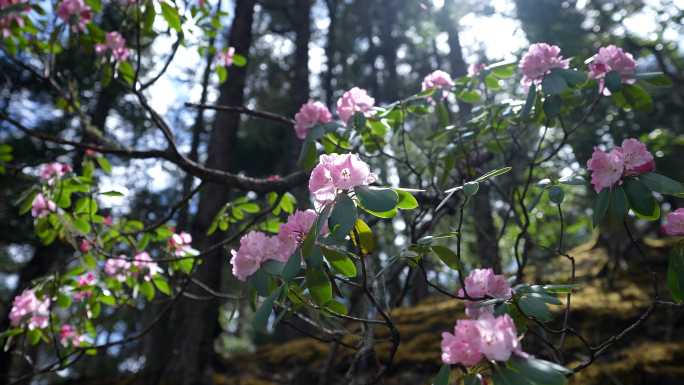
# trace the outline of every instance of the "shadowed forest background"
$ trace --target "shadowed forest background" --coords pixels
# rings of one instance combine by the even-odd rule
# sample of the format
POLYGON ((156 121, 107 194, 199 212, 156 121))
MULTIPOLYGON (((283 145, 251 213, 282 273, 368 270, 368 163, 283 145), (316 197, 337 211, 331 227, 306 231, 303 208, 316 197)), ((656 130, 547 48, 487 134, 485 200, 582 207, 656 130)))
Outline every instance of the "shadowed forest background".
MULTIPOLYGON (((212 69, 213 55, 180 55, 164 80, 149 91, 150 100, 173 126, 181 150, 192 160, 223 170, 259 178, 294 173, 302 144, 288 125, 233 113, 187 108, 184 102, 242 106, 292 117, 307 100, 320 100, 333 111, 338 98, 351 87, 365 88, 379 106, 418 93, 424 76, 440 68, 455 78, 466 76, 468 65, 518 59, 531 43, 542 42, 561 47, 563 57, 587 58, 611 43, 632 54, 639 64, 637 72, 662 72, 674 82, 672 88, 648 89, 655 106, 651 114, 628 112, 612 103, 600 103, 580 134, 571 137, 555 159, 535 170, 535 180, 581 171, 599 143, 611 147, 626 138, 638 138, 653 152, 661 174, 684 181, 684 1, 581 0, 432 0, 219 0, 209 5, 227 12, 218 35, 202 37, 218 47, 232 46, 249 61, 246 67, 229 67, 227 81, 221 85, 212 69)), ((239 302, 236 318, 228 322, 235 301, 193 285, 177 306, 142 339, 86 357, 67 370, 34 378, 32 383, 79 384, 342 384, 355 351, 323 338, 311 339, 300 331, 316 335, 316 327, 285 323, 255 333, 249 321, 253 313, 246 301, 239 302)), ((591 213, 596 192, 584 187, 565 192, 565 248, 577 258, 579 284, 572 315, 580 330, 597 342, 604 340, 638 317, 648 304, 649 277, 643 272, 634 248, 621 233, 607 225, 592 232, 591 213)), ((402 336, 400 352, 386 378, 386 384, 431 384, 440 366, 440 332, 450 330, 465 306, 433 291, 415 269, 402 262, 385 271, 385 301, 390 302, 402 336)), ((643 329, 618 345, 616 350, 570 380, 572 384, 676 384, 684 372, 679 364, 684 357, 684 314, 672 307, 659 309, 643 329)), ((10 303, 29 281, 63 263, 75 252, 68 244, 43 246, 33 232, 33 221, 11 204, 33 181, 0 174, 0 331, 8 328, 10 303)), ((153 223, 198 183, 174 166, 157 160, 126 160, 111 158, 113 173, 99 182, 125 192, 127 197, 111 199, 99 208, 103 213, 153 223)), ((126 97, 116 81, 104 88, 90 63, 76 53, 66 54, 55 64, 76 73, 93 128, 123 146, 159 143, 160 135, 142 109, 126 97)), ((492 268, 507 275, 514 274, 513 234, 494 244, 489 236, 500 230, 507 211, 491 184, 482 184, 467 209, 462 251, 468 267, 492 268)), ((34 82, 28 73, 0 53, 1 83, 0 111, 40 131, 60 136, 76 136, 74 117, 54 111, 60 101, 43 85, 21 87, 34 82)), ((229 236, 234 228, 205 235, 220 206, 246 193, 211 184, 175 215, 176 229, 193 233, 194 247, 200 250, 229 236)), ((378 247, 373 257, 373 270, 380 271, 388 257, 420 237, 428 229, 406 228, 414 219, 400 216, 371 223, 378 247)), ((103 316, 109 333, 101 337, 115 340, 144 329, 164 307, 164 296, 158 296, 153 303, 139 308, 127 307, 103 316)), ((242 285, 231 273, 229 246, 204 259, 195 277, 218 293, 237 293, 242 285)), ((663 280, 673 242, 660 233, 660 221, 646 222, 631 216, 629 221, 663 280)), ((0 125, 0 142, 13 145, 16 164, 61 155, 52 145, 16 133, 9 125, 0 125)), ((568 270, 552 252, 531 250, 524 281, 569 282, 568 270)), ((528 231, 544 244, 557 242, 555 206, 539 204, 528 231)), ((0 352, 0 375, 26 373, 32 367, 13 351, 0 352)), ((451 97, 446 100, 451 124, 468 121, 473 105, 451 97)), ((159 61, 171 52, 173 41, 162 37, 145 50, 145 62, 159 61)), ((455 273, 434 262, 427 273, 431 280, 456 290, 455 273)), ((365 160, 385 178, 402 187, 418 188, 390 171, 393 166, 371 158, 365 160)), ((509 94, 499 93, 499 100, 525 97, 515 78, 500 81, 509 94)), ((483 149, 481 168, 501 168, 496 147, 483 149)), ((457 218, 456 205, 446 207, 438 227, 446 233, 457 218)), ((312 207, 305 184, 291 191, 302 209, 312 207)), ((682 206, 682 201, 665 195, 657 197, 664 213, 682 206)), ((531 340, 525 350, 547 360, 551 353, 531 340)), ((418 119, 410 132, 424 137, 432 121, 418 119)), ((60 158, 78 169, 84 154, 77 150, 60 158)), ((585 360, 579 343, 565 358, 566 363, 585 360)), ((376 334, 380 358, 389 347, 388 335, 376 334)), ((117 25, 115 12, 105 13, 100 27, 117 25)), ((375 358, 363 359, 360 370, 377 370, 375 358)), ((436 207, 439 201, 420 201, 421 206, 436 207)), ((269 197, 249 193, 263 205, 269 197)), ((33 348, 39 358, 41 346, 33 348)))

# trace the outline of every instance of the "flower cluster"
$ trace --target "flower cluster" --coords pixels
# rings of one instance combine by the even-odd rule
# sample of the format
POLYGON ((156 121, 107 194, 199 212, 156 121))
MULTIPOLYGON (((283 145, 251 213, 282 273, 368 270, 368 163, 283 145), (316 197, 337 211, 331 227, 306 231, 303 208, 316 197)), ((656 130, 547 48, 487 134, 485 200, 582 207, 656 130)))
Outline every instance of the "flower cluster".
POLYGON ((337 115, 342 121, 343 125, 347 126, 350 119, 357 111, 361 111, 368 117, 374 113, 371 110, 375 103, 375 99, 368 96, 366 90, 355 87, 344 93, 343 97, 338 100, 337 105, 337 115))
POLYGON ((680 208, 672 212, 667 215, 667 223, 661 227, 661 231, 671 236, 684 236, 684 208, 680 208))
MULTIPOLYGON (((94 278, 94 274, 91 272, 85 276, 81 276, 78 280, 78 287, 90 286, 94 286, 95 282, 94 278)), ((83 290, 85 291, 80 291, 76 293, 74 297, 76 301, 79 301, 87 296, 88 298, 92 298, 92 292, 89 290, 83 290)))
POLYGON ((136 254, 132 262, 127 261, 125 255, 120 255, 119 258, 112 258, 107 260, 104 268, 104 272, 111 277, 114 277, 121 282, 125 281, 127 276, 139 277, 142 273, 143 280, 150 281, 151 277, 158 273, 158 265, 150 256, 147 252, 136 254), (130 268, 135 266, 135 272, 130 268))
POLYGON ((507 314, 495 318, 490 314, 484 314, 477 320, 461 319, 457 321, 453 334, 447 332, 443 332, 441 345, 443 362, 447 364, 461 363, 466 366, 477 365, 482 359, 483 355, 490 360, 505 361, 509 360, 512 353, 526 358, 530 356, 521 351, 514 323, 511 317, 507 314))
MULTIPOLYGON (((54 177, 58 177, 72 171, 72 169, 70 166, 62 164, 58 162, 55 162, 46 164, 41 168, 40 173, 40 177, 48 180, 54 177)), ((48 182, 52 185, 52 180, 48 182)))
POLYGON ((38 193, 33 199, 31 212, 33 217, 42 218, 46 216, 55 211, 57 207, 56 203, 51 200, 47 198, 42 194, 38 193))
POLYGON ((296 134, 299 139, 305 139, 311 128, 317 124, 324 124, 331 123, 333 120, 332 115, 326 106, 322 103, 317 101, 317 102, 310 101, 303 105, 300 110, 295 116, 296 123, 294 127, 296 134))
POLYGON ((60 334, 60 342, 65 348, 71 345, 74 347, 78 347, 83 340, 84 342, 85 336, 81 335, 77 332, 69 325, 63 325, 60 334))
POLYGON ((168 248, 173 251, 173 254, 177 257, 181 257, 185 256, 190 252, 195 250, 189 245, 192 241, 192 237, 189 233, 185 232, 181 232, 180 234, 174 234, 169 240, 168 244, 168 248))
POLYGON ((483 62, 479 66, 475 65, 477 64, 471 63, 468 68, 467 76, 473 78, 477 76, 485 67, 486 66, 483 62))
POLYGON ((25 291, 22 295, 15 297, 9 316, 13 327, 27 327, 31 330, 38 328, 44 328, 48 327, 49 321, 49 310, 50 302, 47 297, 42 301, 38 300, 33 291, 25 291))
POLYGON ((321 163, 313 169, 309 183, 309 188, 318 206, 322 206, 331 202, 334 200, 338 190, 343 190, 347 191, 359 185, 369 185, 377 180, 377 175, 370 172, 370 167, 357 156, 352 154, 345 154, 341 155, 335 153, 328 155, 321 155, 319 159, 321 163))
MULTIPOLYGON (((441 93, 441 97, 440 100, 444 100, 446 97, 446 93, 443 92, 443 90, 449 90, 452 88, 453 84, 452 80, 449 74, 441 70, 437 70, 432 73, 426 76, 423 81, 421 91, 425 91, 429 89, 433 89, 438 88, 436 91, 441 93)), ((430 96, 426 99, 434 103, 432 96, 430 96)))
POLYGON ((72 32, 76 33, 79 29, 82 33, 86 31, 86 24, 91 21, 93 17, 91 12, 91 7, 86 5, 83 0, 63 0, 58 6, 56 12, 58 17, 62 19, 66 23, 70 24, 72 32), (76 22, 73 25, 72 22, 76 22))
MULTIPOLYGON (((130 50, 125 47, 126 41, 118 32, 115 31, 106 33, 107 44, 98 43, 94 45, 95 55, 102 55, 101 64, 106 62, 105 54, 109 49, 111 52, 110 62, 121 61, 126 61, 130 54, 130 50)), ((86 150, 87 153, 93 150, 86 150)))
MULTIPOLYGON (((610 94, 608 90, 604 88, 605 76, 608 72, 615 71, 625 74, 634 74, 637 64, 630 53, 626 53, 620 48, 610 44, 608 47, 601 47, 598 54, 593 59, 593 63, 589 64, 590 71, 588 76, 593 79, 600 78, 600 89, 604 89, 604 93, 610 94)), ((631 84, 637 80, 623 77, 621 82, 631 84)))
MULTIPOLYGON (((304 242, 317 216, 316 212, 310 209, 305 211, 298 210, 294 213, 288 216, 288 220, 286 224, 280 225, 277 237, 281 243, 279 247, 282 257, 289 258, 304 242)), ((319 235, 324 235, 328 233, 327 220, 322 227, 321 231, 319 235)))
POLYGON ((518 66, 523 71, 523 78, 521 82, 526 88, 533 84, 537 85, 541 84, 543 76, 549 73, 554 68, 561 68, 565 69, 569 68, 569 59, 563 60, 563 56, 559 56, 560 48, 554 45, 550 46, 545 43, 534 43, 523 56, 518 66))
POLYGON ((233 266, 233 275, 243 282, 250 276, 257 272, 264 261, 272 259, 283 262, 286 262, 290 257, 284 258, 280 251, 280 240, 275 236, 266 236, 263 232, 253 231, 242 237, 240 241, 240 246, 239 251, 231 250, 233 256, 230 261, 233 266))
POLYGON ((594 186, 596 192, 600 192, 601 189, 605 187, 612 189, 613 185, 623 177, 652 171, 655 167, 653 160, 653 156, 646 148, 644 144, 635 139, 625 139, 622 143, 622 147, 614 146, 612 153, 607 153, 596 147, 591 159, 587 163, 587 169, 593 171, 591 182, 594 186))
POLYGON ((233 47, 227 47, 229 48, 225 48, 222 50, 217 52, 217 56, 218 60, 220 66, 224 67, 228 67, 232 65, 234 61, 233 57, 235 53, 235 48, 233 47))
MULTIPOLYGON (((509 283, 503 275, 494 274, 492 268, 487 269, 473 269, 470 273, 464 280, 466 290, 469 296, 474 297, 481 297, 488 295, 494 298, 509 299, 513 292, 509 283)), ((492 315, 494 312, 493 306, 486 306, 469 310, 469 308, 485 301, 472 301, 466 300, 466 314, 472 318, 476 319, 486 314, 492 315)), ((463 289, 460 289, 458 295, 463 296, 464 294, 463 289)))

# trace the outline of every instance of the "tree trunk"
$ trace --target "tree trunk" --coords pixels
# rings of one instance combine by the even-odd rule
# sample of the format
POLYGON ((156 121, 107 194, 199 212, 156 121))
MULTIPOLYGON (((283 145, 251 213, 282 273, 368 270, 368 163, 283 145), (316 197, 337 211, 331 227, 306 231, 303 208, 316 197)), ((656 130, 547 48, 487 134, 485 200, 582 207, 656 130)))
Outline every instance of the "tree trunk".
POLYGON ((325 49, 327 71, 326 69, 323 79, 323 85, 325 92, 325 105, 333 111, 333 87, 332 85, 333 71, 336 65, 335 57, 336 49, 337 6, 338 6, 338 0, 327 0, 326 4, 328 8, 328 12, 330 21, 325 49))
MULTIPOLYGON (((310 17, 311 7, 311 0, 296 0, 294 3, 294 27, 296 35, 295 44, 294 77, 292 81, 292 110, 296 112, 299 111, 302 105, 308 102, 310 89, 309 78, 309 45, 311 34, 311 21, 310 17)), ((291 152, 289 171, 291 173, 297 170, 297 163, 302 146, 302 140, 297 137, 293 131, 291 143, 291 152)))
MULTIPOLYGON (((174 318, 169 326, 169 330, 173 331, 171 347, 168 351, 171 355, 164 375, 166 383, 189 385, 194 384, 210 384, 211 380, 207 372, 207 365, 214 354, 213 343, 220 330, 218 319, 218 300, 196 301, 184 297, 179 301, 174 318)), ((240 116, 234 113, 218 112, 211 133, 206 167, 232 172, 240 116)), ((201 194, 197 213, 194 221, 193 246, 202 251, 221 240, 223 235, 219 231, 207 237, 206 232, 218 210, 226 203, 228 188, 223 185, 212 184, 207 186, 201 194)), ((236 52, 247 57, 252 40, 252 25, 254 13, 255 0, 236 0, 235 16, 228 40, 230 45, 234 47, 236 52)), ((244 102, 244 90, 247 71, 246 67, 230 66, 228 70, 228 81, 221 86, 221 94, 218 105, 242 106, 244 102)), ((222 262, 226 260, 223 250, 218 250, 204 257, 201 264, 195 268, 194 278, 217 290, 220 285, 222 262)), ((207 295, 202 289, 192 283, 187 291, 197 295, 207 295)))

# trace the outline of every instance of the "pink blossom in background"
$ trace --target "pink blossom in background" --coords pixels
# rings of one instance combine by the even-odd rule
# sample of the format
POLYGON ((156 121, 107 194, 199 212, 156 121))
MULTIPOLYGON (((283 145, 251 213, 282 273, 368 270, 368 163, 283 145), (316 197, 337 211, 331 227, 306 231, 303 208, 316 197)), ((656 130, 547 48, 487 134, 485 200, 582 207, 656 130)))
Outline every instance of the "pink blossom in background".
POLYGON ((295 116, 296 123, 294 127, 296 134, 299 139, 305 139, 311 128, 317 124, 325 124, 333 122, 332 115, 326 106, 320 102, 309 101, 309 102, 303 105, 300 110, 295 116))
POLYGON ((40 176, 45 179, 49 179, 55 176, 61 176, 67 173, 72 171, 71 167, 67 165, 62 164, 58 162, 54 162, 43 165, 40 171, 40 176))
POLYGON ((86 239, 84 239, 79 245, 79 250, 85 252, 87 252, 92 249, 92 244, 86 239))
POLYGON ((126 280, 126 276, 131 272, 128 271, 131 265, 132 264, 125 259, 128 258, 124 255, 120 255, 119 258, 112 258, 108 259, 104 267, 104 271, 108 276, 113 277, 122 282, 126 280))
MULTIPOLYGON (((446 93, 441 91, 445 90, 447 91, 452 88, 453 84, 452 80, 449 74, 441 70, 437 70, 432 73, 427 75, 424 79, 422 83, 421 91, 425 91, 429 89, 433 89, 438 88, 437 92, 441 93, 440 101, 446 99, 446 93)), ((430 102, 434 102, 432 96, 428 96, 427 98, 430 102)))
POLYGON ((157 269, 158 265, 155 261, 154 263, 153 260, 147 252, 143 252, 136 255, 135 256, 133 261, 131 261, 131 265, 135 266, 138 270, 138 272, 130 272, 135 278, 146 268, 150 271, 143 276, 145 280, 149 281, 151 277, 157 274, 157 269))
MULTIPOLYGON (((303 244, 317 216, 316 212, 310 209, 305 211, 298 210, 288 216, 287 224, 280 224, 279 231, 277 238, 281 241, 279 248, 282 257, 288 260, 291 255, 303 244)), ((328 233, 327 219, 318 235, 324 235, 328 233)))
POLYGON ((587 163, 587 169, 593 171, 591 182, 594 186, 596 192, 600 192, 602 188, 607 187, 612 188, 615 183, 621 178, 624 170, 625 164, 616 151, 607 154, 597 147, 596 147, 591 159, 587 163))
POLYGON ((28 0, 0 0, 0 10, 3 10, 11 6, 24 3, 28 3, 28 0))
POLYGON ((113 226, 113 220, 111 216, 107 216, 105 217, 104 218, 104 225, 107 226, 113 226))
POLYGON ((479 74, 485 67, 486 65, 482 62, 478 67, 476 64, 472 63, 469 66, 467 76, 473 78, 479 74))
POLYGON ((91 8, 85 4, 83 0, 64 0, 58 4, 56 12, 58 17, 62 19, 66 23, 70 24, 72 16, 76 16, 77 20, 75 25, 71 25, 71 29, 74 33, 79 30, 85 33, 86 29, 85 25, 92 20, 91 8))
POLYGON ((232 65, 234 61, 233 57, 235 53, 235 48, 233 47, 228 47, 227 49, 225 48, 222 50, 217 52, 217 56, 219 63, 220 66, 227 67, 232 65))
POLYGON ((282 178, 278 175, 269 175, 269 180, 279 180, 282 178))
POLYGON ((377 180, 377 175, 370 172, 370 167, 357 156, 352 154, 338 154, 334 153, 329 155, 321 155, 319 159, 319 163, 313 171, 309 183, 310 190, 316 201, 320 205, 324 205, 332 201, 335 197, 337 190, 349 190, 356 186, 363 185, 369 185, 377 180))
POLYGON ((374 114, 371 110, 375 103, 375 99, 368 96, 366 90, 355 87, 344 93, 343 97, 337 100, 337 115, 342 120, 343 125, 347 126, 349 119, 353 116, 355 112, 360 111, 364 113, 368 117, 374 114))
POLYGON ((205 0, 199 0, 198 2, 200 6, 205 6, 207 4, 205 0))
POLYGON ((20 28, 25 26, 25 22, 19 15, 13 14, 6 14, 0 18, 0 28, 2 31, 2 38, 12 37, 12 33, 11 29, 13 20, 20 28))
MULTIPOLYGON (((508 281, 503 275, 494 274, 492 268, 487 269, 473 269, 464 280, 466 290, 469 296, 474 297, 481 297, 487 295, 496 298, 509 299, 513 292, 508 281)), ((484 300, 478 301, 474 301, 466 300, 466 314, 473 318, 478 318, 485 314, 493 314, 494 310, 494 306, 488 306, 472 309, 468 308, 484 302, 484 300)), ((460 288, 458 295, 463 297, 464 291, 460 288)))
POLYGON ((661 231, 668 235, 673 236, 684 236, 684 208, 680 208, 672 212, 667 215, 667 223, 661 227, 661 231))
POLYGON ((283 258, 279 250, 280 242, 276 236, 268 237, 263 232, 253 231, 242 237, 240 241, 240 247, 238 251, 230 250, 233 256, 230 261, 233 266, 233 273, 239 280, 244 281, 258 270, 263 262, 270 259, 274 259, 282 262, 286 262, 288 258, 283 258))
POLYGON ((633 171, 636 173, 650 172, 655 168, 655 164, 653 161, 653 156, 651 152, 649 152, 644 144, 635 139, 625 139, 622 143, 622 147, 614 147, 613 152, 614 150, 623 162, 624 162, 626 170, 633 171))
POLYGON ((31 211, 33 217, 41 218, 46 216, 53 212, 57 209, 56 203, 49 199, 46 199, 43 194, 39 193, 34 198, 31 211))
POLYGON ((481 361, 484 354, 488 360, 507 361, 513 353, 525 358, 532 357, 521 351, 514 322, 511 317, 507 314, 495 318, 488 313, 476 320, 457 320, 453 335, 447 332, 442 333, 442 359, 445 364, 452 364, 461 363, 466 366, 475 365, 481 361))
POLYGON ((38 300, 33 291, 26 291, 21 295, 14 298, 9 316, 12 327, 19 327, 23 328, 27 326, 31 330, 38 328, 42 329, 48 327, 49 323, 49 310, 50 302, 47 297, 42 301, 38 300))
POLYGON ((71 345, 74 347, 78 347, 80 343, 86 338, 79 334, 69 325, 63 325, 61 329, 60 336, 60 342, 65 348, 71 345))
MULTIPOLYGON (((125 47, 126 41, 118 32, 115 31, 106 33, 107 44, 98 43, 94 45, 95 55, 102 55, 101 63, 104 64, 106 61, 105 55, 109 49, 111 52, 110 62, 121 61, 126 61, 130 54, 130 50, 125 47)), ((93 150, 85 150, 89 152, 93 150)))
POLYGON ((180 234, 175 234, 169 239, 168 248, 172 250, 174 255, 178 257, 186 256, 188 252, 193 250, 190 244, 192 241, 192 237, 189 233, 185 232, 181 232, 180 234))
MULTIPOLYGON (((78 282, 78 287, 89 286, 94 286, 95 284, 94 275, 91 271, 88 275, 79 277, 78 282)), ((74 297, 76 301, 79 301, 85 297, 91 298, 93 293, 89 290, 86 291, 80 291, 76 293, 74 297)))
POLYGON ((550 46, 545 43, 534 43, 530 48, 523 56, 518 66, 522 70, 523 74, 522 84, 527 87, 533 84, 537 85, 541 84, 543 76, 549 73, 554 68, 569 68, 569 60, 559 56, 560 48, 556 46, 550 46))

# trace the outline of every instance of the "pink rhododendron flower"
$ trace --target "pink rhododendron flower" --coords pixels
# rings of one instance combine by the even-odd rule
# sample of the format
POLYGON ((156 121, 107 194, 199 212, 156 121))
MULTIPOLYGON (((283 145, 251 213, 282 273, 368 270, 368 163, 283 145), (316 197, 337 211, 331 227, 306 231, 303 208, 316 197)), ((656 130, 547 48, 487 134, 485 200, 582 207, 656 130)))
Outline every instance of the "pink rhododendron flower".
POLYGON ((131 273, 134 277, 138 277, 139 274, 143 272, 144 269, 148 269, 148 273, 144 273, 144 279, 149 281, 151 277, 157 274, 157 269, 158 265, 155 261, 154 263, 153 260, 147 252, 143 252, 136 255, 131 263, 131 265, 135 266, 138 270, 137 272, 131 271, 131 273))
MULTIPOLYGON (((88 275, 79 277, 78 282, 78 287, 89 286, 94 286, 95 282, 94 275, 91 271, 88 275)), ((76 293, 74 297, 76 301, 80 301, 82 299, 87 296, 90 298, 92 297, 92 292, 89 290, 85 291, 80 291, 76 293)))
POLYGON ((104 225, 107 226, 113 226, 113 220, 111 216, 107 216, 105 217, 104 218, 104 225))
MULTIPOLYGON (((282 257, 288 260, 291 255, 303 244, 315 220, 317 215, 315 211, 309 209, 305 211, 297 211, 289 216, 286 224, 280 225, 277 237, 281 243, 279 247, 282 257)), ((318 235, 324 235, 328 233, 327 219, 318 235)))
MULTIPOLYGON (((106 62, 105 55, 109 49, 111 52, 110 62, 121 61, 126 61, 130 54, 130 50, 125 47, 126 41, 118 32, 115 31, 106 33, 107 44, 98 43, 94 45, 95 55, 102 55, 101 64, 106 62)), ((93 150, 86 150, 86 152, 93 150)))
POLYGON ((485 67, 486 65, 482 62, 478 67, 476 64, 472 63, 469 66, 467 76, 473 78, 479 74, 485 67))
POLYGON ((84 239, 79 245, 78 247, 80 251, 87 252, 92 249, 92 244, 86 239, 84 239))
POLYGON ((126 276, 131 272, 128 271, 131 265, 131 263, 127 261, 125 255, 120 255, 119 258, 114 258, 108 259, 104 267, 104 271, 108 276, 113 277, 122 282, 126 280, 126 276))
MULTIPOLYGON (((606 95, 610 95, 610 92, 604 88, 605 76, 608 72, 615 71, 625 74, 634 74, 637 64, 630 53, 626 53, 620 48, 610 44, 608 47, 601 47, 598 54, 593 58, 593 63, 589 63, 590 72, 588 76, 593 79, 600 78, 600 87, 606 95)), ((622 83, 632 84, 637 80, 625 77, 622 77, 622 83)))
POLYGON ((46 164, 41 168, 40 173, 41 178, 49 179, 55 176, 61 176, 67 173, 72 171, 71 167, 67 165, 62 164, 58 162, 54 162, 46 164))
MULTIPOLYGON (((426 76, 422 83, 422 87, 421 91, 425 91, 429 89, 433 89, 437 88, 436 92, 439 92, 441 95, 440 100, 444 100, 446 97, 446 93, 442 90, 450 90, 453 85, 452 79, 449 74, 441 70, 437 70, 432 73, 426 76)), ((428 96, 427 98, 430 102, 434 102, 432 96, 428 96)))
POLYGON ((625 139, 622 143, 622 147, 614 147, 613 151, 615 151, 620 159, 624 162, 626 170, 634 172, 631 173, 639 173, 650 172, 655 168, 655 164, 653 161, 653 155, 649 152, 644 144, 635 139, 625 139))
POLYGON ((2 31, 2 37, 5 38, 13 36, 12 29, 12 22, 16 23, 19 28, 24 27, 25 21, 19 15, 13 14, 6 14, 0 18, 0 28, 2 31))
POLYGON ((597 147, 596 147, 591 159, 587 163, 587 169, 593 171, 591 182, 594 186, 596 192, 600 192, 602 188, 607 187, 612 188, 615 183, 622 177, 625 166, 624 162, 616 151, 607 154, 597 147))
POLYGON ((519 342, 517 338, 516 328, 512 319, 508 314, 495 318, 490 314, 486 314, 476 320, 457 320, 453 335, 446 332, 442 334, 443 339, 441 344, 442 350, 442 359, 444 363, 451 364, 461 363, 466 366, 475 365, 481 361, 483 354, 488 360, 507 361, 513 353, 526 358, 531 357, 520 350, 519 342))
POLYGON ((53 212, 57 209, 56 203, 49 199, 45 198, 43 194, 39 193, 34 198, 31 211, 33 217, 41 218, 46 216, 53 212))
POLYGON ((569 68, 569 60, 559 56, 560 48, 556 46, 550 46, 545 43, 535 43, 530 48, 523 56, 518 66, 522 70, 523 74, 522 84, 527 87, 533 84, 537 85, 541 84, 543 76, 549 73, 554 68, 569 68))
POLYGON ((79 30, 85 33, 86 29, 85 25, 92 20, 91 8, 85 4, 83 0, 64 0, 58 4, 56 12, 58 17, 64 20, 66 23, 71 24, 71 20, 74 15, 76 18, 76 24, 71 25, 71 29, 74 33, 79 30))
POLYGON ((12 327, 19 327, 23 328, 27 326, 31 330, 38 328, 42 329, 48 327, 49 321, 49 310, 50 302, 47 297, 42 301, 38 300, 33 291, 25 291, 22 295, 15 297, 9 316, 12 327))
POLYGON ((280 242, 276 236, 268 237, 263 232, 253 231, 242 237, 240 241, 240 247, 238 251, 230 250, 233 256, 230 261, 233 266, 233 273, 239 280, 244 281, 258 270, 263 262, 270 259, 274 259, 285 263, 289 257, 283 258, 279 250, 280 242))
POLYGON ((312 127, 319 123, 324 124, 331 123, 333 120, 332 115, 326 106, 320 102, 309 101, 309 102, 303 105, 300 110, 295 116, 296 123, 294 127, 296 134, 299 139, 305 139, 312 127))
POLYGON ((309 183, 309 188, 318 205, 324 205, 332 201, 335 197, 337 190, 349 190, 356 186, 363 185, 367 185, 377 181, 377 175, 371 173, 368 164, 360 160, 356 155, 350 154, 345 154, 341 155, 335 153, 328 155, 321 155, 319 159, 320 162, 313 171, 309 183))
POLYGON ((178 257, 186 256, 188 252, 194 251, 190 245, 192 241, 192 237, 189 233, 185 232, 181 232, 180 234, 175 234, 169 239, 168 246, 169 249, 173 250, 173 254, 178 257))
POLYGON ((231 66, 234 62, 233 55, 234 57, 235 52, 235 48, 233 47, 227 47, 229 48, 225 48, 222 50, 217 52, 217 56, 219 63, 219 65, 223 67, 227 67, 231 66))
POLYGON ((355 112, 360 111, 364 113, 368 117, 374 114, 371 110, 375 103, 375 99, 368 96, 366 90, 355 87, 344 93, 343 97, 337 100, 337 114, 345 126, 347 126, 348 122, 355 112))
MULTIPOLYGON (((503 275, 494 274, 492 268, 487 269, 473 269, 470 273, 464 280, 466 290, 469 296, 474 297, 481 297, 487 295, 496 298, 509 299, 513 293, 509 283, 503 275)), ((494 310, 493 306, 488 306, 472 309, 469 308, 485 301, 474 301, 466 300, 466 314, 473 318, 478 318, 484 314, 493 314, 494 310)), ((459 297, 464 295, 463 289, 459 289, 459 297)))
POLYGON ((671 236, 684 236, 684 208, 680 208, 672 212, 667 215, 667 223, 661 227, 661 231, 671 236))
POLYGON ((74 347, 78 347, 79 345, 85 338, 84 336, 79 334, 69 325, 63 325, 61 329, 60 336, 60 342, 65 348, 71 345, 74 347))

